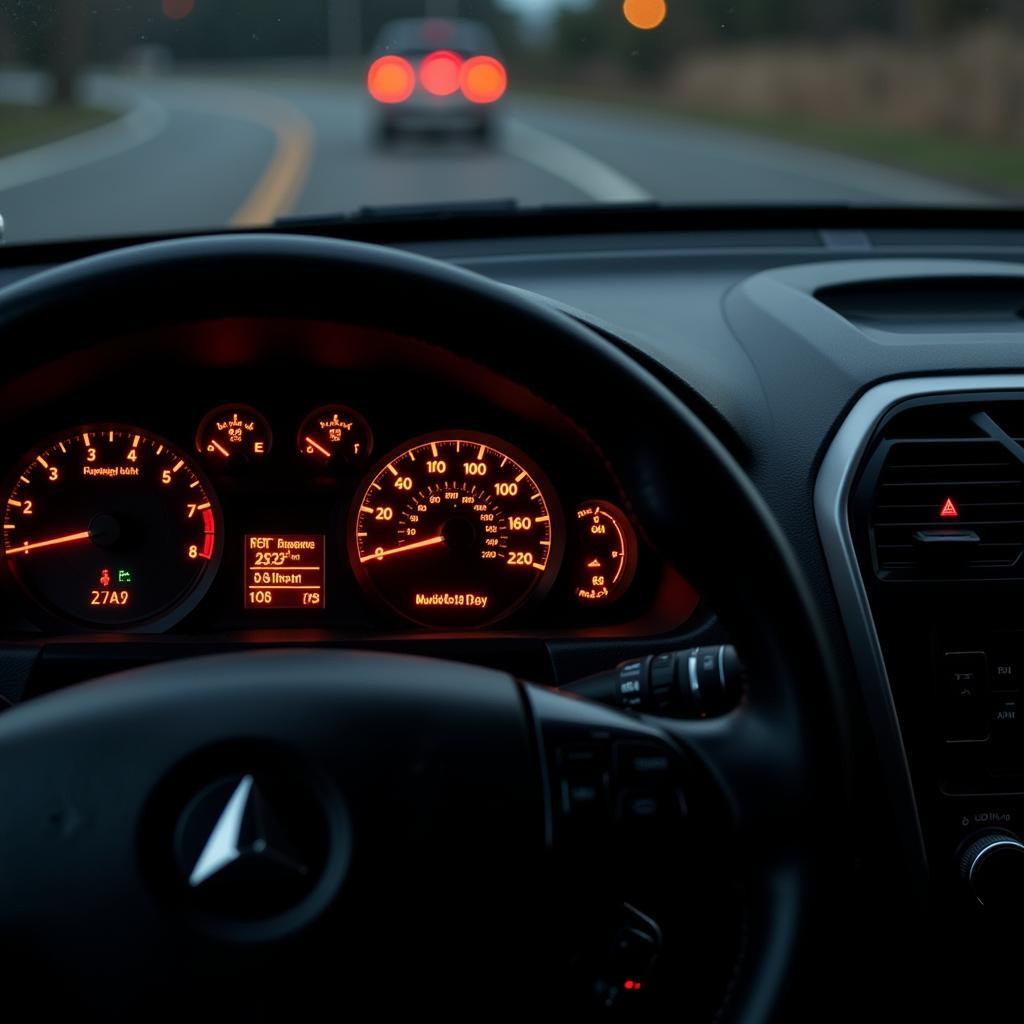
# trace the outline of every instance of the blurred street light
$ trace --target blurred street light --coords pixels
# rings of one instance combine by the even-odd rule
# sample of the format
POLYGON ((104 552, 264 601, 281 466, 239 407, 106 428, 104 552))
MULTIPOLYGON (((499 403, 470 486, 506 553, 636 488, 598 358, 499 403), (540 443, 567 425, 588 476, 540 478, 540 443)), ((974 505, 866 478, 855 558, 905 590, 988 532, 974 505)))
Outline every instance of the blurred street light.
POLYGON ((659 27, 665 19, 667 14, 667 8, 665 0, 623 0, 623 13, 626 19, 633 27, 643 30, 650 30, 659 27))

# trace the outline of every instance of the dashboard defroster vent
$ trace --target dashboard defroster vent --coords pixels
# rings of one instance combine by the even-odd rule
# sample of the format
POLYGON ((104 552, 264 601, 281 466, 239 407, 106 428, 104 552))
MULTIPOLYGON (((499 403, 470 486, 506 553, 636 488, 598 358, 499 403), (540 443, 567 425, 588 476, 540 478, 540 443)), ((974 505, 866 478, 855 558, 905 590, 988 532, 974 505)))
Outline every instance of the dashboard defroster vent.
POLYGON ((873 569, 881 581, 962 581, 1024 579, 1024 401, 959 402, 946 400, 907 407, 888 420, 867 464, 860 492, 864 499, 873 569))

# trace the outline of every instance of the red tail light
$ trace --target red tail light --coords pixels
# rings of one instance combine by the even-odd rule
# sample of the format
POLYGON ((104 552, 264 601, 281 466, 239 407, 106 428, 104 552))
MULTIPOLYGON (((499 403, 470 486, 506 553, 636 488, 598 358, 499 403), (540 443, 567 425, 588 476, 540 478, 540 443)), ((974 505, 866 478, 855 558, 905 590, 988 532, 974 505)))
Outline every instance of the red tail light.
POLYGON ((415 89, 416 77, 412 65, 405 59, 396 55, 386 55, 375 61, 370 67, 367 78, 367 86, 372 97, 379 102, 390 104, 402 103, 410 97, 415 89))
POLYGON ((460 84, 460 73, 462 66, 462 60, 456 53, 445 50, 437 50, 424 57, 419 66, 419 75, 420 83, 427 92, 436 96, 448 96, 458 91, 460 84))
POLYGON ((508 82, 506 69, 500 61, 490 56, 476 56, 466 61, 461 67, 460 80, 461 89, 466 99, 473 103, 484 104, 496 102, 506 91, 508 82))

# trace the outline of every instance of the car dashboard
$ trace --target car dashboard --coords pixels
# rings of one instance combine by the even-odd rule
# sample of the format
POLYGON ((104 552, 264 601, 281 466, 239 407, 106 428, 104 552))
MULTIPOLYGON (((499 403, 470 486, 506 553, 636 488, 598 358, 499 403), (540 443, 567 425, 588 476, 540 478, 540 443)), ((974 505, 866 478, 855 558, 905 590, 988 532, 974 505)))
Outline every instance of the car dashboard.
POLYGON ((637 531, 613 464, 562 411, 518 385, 429 343, 361 326, 290 319, 229 317, 98 339, 9 378, 3 386, 4 546, 0 632, 8 642, 62 663, 58 677, 96 671, 96 657, 137 660, 217 645, 373 642, 450 650, 460 642, 508 656, 509 644, 521 652, 523 672, 549 674, 545 643, 622 645, 684 629, 699 605, 698 594, 637 531))
MULTIPOLYGON (((341 298, 336 322, 235 317, 167 325, 144 335, 103 335, 91 324, 86 344, 60 342, 16 363, 0 390, 0 456, 5 500, 0 637, 8 661, 0 689, 13 701, 128 665, 250 645, 335 645, 411 650, 501 666, 542 682, 563 683, 629 659, 729 640, 713 610, 638 530, 614 463, 557 405, 431 342, 345 323, 341 298)), ((615 233, 555 221, 534 236, 521 222, 381 229, 378 240, 461 266, 531 294, 612 339, 680 395, 737 458, 787 534, 845 668, 860 772, 852 785, 865 816, 853 841, 867 852, 856 892, 872 907, 900 905, 889 941, 917 935, 923 913, 937 924, 928 953, 979 978, 999 959, 974 873, 987 838, 1002 846, 1024 831, 1024 739, 1017 709, 1023 672, 1018 565, 1024 556, 1024 420, 1019 351, 1024 293, 1024 222, 1005 213, 808 210, 652 219, 615 233)), ((70 254, 56 248, 4 257, 0 287, 70 254)), ((586 393, 586 367, 554 388, 586 393)), ((695 477, 687 482, 694 501, 715 503, 695 477)), ((510 341, 480 324, 480 346, 510 341)), ((610 407, 607 418, 642 418, 643 410, 610 407)), ((742 580, 743 566, 723 557, 720 571, 742 580)))

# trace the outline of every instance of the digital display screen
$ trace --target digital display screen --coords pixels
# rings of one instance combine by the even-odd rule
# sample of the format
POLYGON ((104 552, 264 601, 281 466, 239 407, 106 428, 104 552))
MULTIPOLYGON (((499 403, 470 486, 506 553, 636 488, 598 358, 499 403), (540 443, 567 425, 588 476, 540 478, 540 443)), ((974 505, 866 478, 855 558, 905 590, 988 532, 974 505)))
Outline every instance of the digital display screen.
POLYGON ((321 609, 325 607, 325 539, 323 535, 310 535, 259 534, 245 536, 245 608, 250 609, 321 609))

